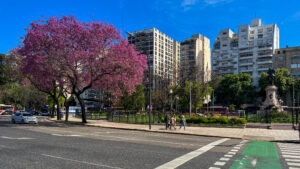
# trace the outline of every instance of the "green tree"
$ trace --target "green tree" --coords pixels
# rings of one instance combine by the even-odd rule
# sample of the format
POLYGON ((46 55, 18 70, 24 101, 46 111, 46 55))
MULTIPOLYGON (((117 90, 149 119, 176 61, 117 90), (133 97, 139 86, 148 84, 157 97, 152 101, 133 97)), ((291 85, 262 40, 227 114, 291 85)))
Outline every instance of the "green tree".
MULTIPOLYGON (((278 86, 278 95, 282 100, 286 100, 288 92, 290 91, 293 83, 293 80, 288 69, 284 68, 279 68, 275 70, 275 79, 274 84, 277 88, 278 86)), ((268 78, 268 74, 264 72, 261 75, 260 80, 259 78, 260 95, 263 99, 264 101, 266 95, 265 88, 269 85, 268 78)))
POLYGON ((134 110, 138 110, 142 109, 145 105, 145 97, 144 93, 145 87, 142 85, 137 85, 136 88, 135 92, 130 95, 128 92, 124 91, 123 92, 123 97, 122 95, 117 104, 118 105, 123 107, 127 110, 130 109, 134 110))
POLYGON ((223 77, 218 88, 215 91, 216 101, 218 104, 227 105, 233 104, 239 106, 242 104, 249 103, 254 103, 256 100, 256 94, 255 87, 252 83, 252 76, 248 74, 242 73, 241 74, 233 75, 234 74, 229 74, 223 77))
POLYGON ((205 100, 208 100, 209 96, 211 95, 212 89, 208 84, 204 84, 199 82, 186 81, 183 87, 178 88, 177 91, 177 92, 179 96, 179 104, 184 108, 187 110, 189 109, 190 97, 190 92, 191 94, 192 105, 192 109, 195 113, 201 107, 202 107, 205 100))

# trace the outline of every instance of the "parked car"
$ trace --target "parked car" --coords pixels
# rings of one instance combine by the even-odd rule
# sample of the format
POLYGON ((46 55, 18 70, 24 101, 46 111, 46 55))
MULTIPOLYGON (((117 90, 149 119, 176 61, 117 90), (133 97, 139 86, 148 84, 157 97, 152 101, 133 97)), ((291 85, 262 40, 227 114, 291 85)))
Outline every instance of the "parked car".
POLYGON ((37 111, 35 110, 34 110, 30 111, 31 114, 37 116, 41 114, 37 111))
POLYGON ((38 115, 43 116, 50 116, 50 113, 48 112, 40 112, 40 114, 38 115))
POLYGON ((5 111, 0 115, 12 115, 14 113, 10 110, 7 110, 5 111))
POLYGON ((16 112, 13 116, 12 114, 11 122, 14 123, 32 123, 37 124, 38 122, 37 118, 30 113, 26 112, 16 112))

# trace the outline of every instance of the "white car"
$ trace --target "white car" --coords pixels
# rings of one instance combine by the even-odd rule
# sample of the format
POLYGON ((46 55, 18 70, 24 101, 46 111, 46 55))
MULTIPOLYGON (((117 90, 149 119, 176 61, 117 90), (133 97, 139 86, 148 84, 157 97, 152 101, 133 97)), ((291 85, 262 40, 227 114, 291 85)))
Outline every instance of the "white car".
POLYGON ((12 115, 12 117, 11 122, 14 123, 32 123, 37 124, 38 122, 37 118, 31 114, 27 112, 16 112, 16 113, 12 115))

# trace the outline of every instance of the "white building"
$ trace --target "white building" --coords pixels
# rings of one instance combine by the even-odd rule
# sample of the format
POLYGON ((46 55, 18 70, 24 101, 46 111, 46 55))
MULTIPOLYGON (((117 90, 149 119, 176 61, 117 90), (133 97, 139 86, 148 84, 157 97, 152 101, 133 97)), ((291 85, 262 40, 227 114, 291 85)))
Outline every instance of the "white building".
POLYGON ((251 26, 248 24, 238 26, 238 33, 234 33, 232 30, 228 29, 222 30, 219 34, 215 41, 212 54, 212 62, 213 72, 222 76, 228 74, 249 73, 253 78, 253 83, 257 86, 261 72, 266 71, 273 66, 272 57, 275 50, 279 48, 279 29, 276 24, 265 25, 261 24, 261 18, 256 19, 251 19, 251 26))
MULTIPOLYGON (((179 55, 180 50, 179 46, 180 44, 172 38, 155 28, 150 28, 152 29, 147 29, 139 31, 131 32, 127 32, 128 36, 128 40, 131 44, 135 44, 137 50, 142 52, 142 53, 147 55, 148 61, 148 66, 150 66, 151 74, 155 85, 155 78, 158 77, 165 79, 167 79, 171 82, 177 82, 179 72, 179 64, 180 58, 179 60, 180 53, 179 55)), ((145 75, 148 76, 148 74, 146 71, 145 75)), ((155 88, 155 86, 152 87, 155 88)))

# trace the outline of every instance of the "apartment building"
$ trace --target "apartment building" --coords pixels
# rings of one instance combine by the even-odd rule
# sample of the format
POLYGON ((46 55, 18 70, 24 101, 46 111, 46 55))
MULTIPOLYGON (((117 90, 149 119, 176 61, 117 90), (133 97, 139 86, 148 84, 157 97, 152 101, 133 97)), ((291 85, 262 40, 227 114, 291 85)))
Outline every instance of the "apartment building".
POLYGON ((202 35, 198 34, 194 34, 190 39, 187 39, 180 43, 181 60, 180 61, 180 78, 183 82, 187 80, 190 81, 208 82, 211 78, 211 57, 210 40, 206 37, 202 35))
POLYGON ((275 53, 273 58, 274 68, 287 68, 291 74, 292 77, 296 78, 300 78, 300 46, 296 47, 289 47, 287 46, 286 48, 282 48, 275 50, 275 53))
MULTIPOLYGON (((148 65, 150 68, 152 78, 153 88, 156 88, 155 84, 157 79, 160 78, 169 80, 170 83, 177 83, 179 75, 179 68, 180 44, 172 38, 155 28, 150 28, 152 29, 147 29, 139 31, 131 32, 127 32, 128 36, 128 40, 131 44, 135 44, 136 49, 140 51, 148 56, 148 65)), ((148 78, 148 72, 145 72, 145 74, 148 78)))
POLYGON ((223 76, 227 74, 231 74, 248 73, 253 76, 253 82, 256 86, 261 73, 273 67, 273 61, 272 57, 275 50, 279 48, 279 29, 276 24, 263 25, 260 18, 251 20, 251 25, 247 24, 238 26, 238 33, 233 32, 231 29, 225 29, 221 31, 215 40, 212 55, 212 62, 213 72, 219 75, 223 76))

